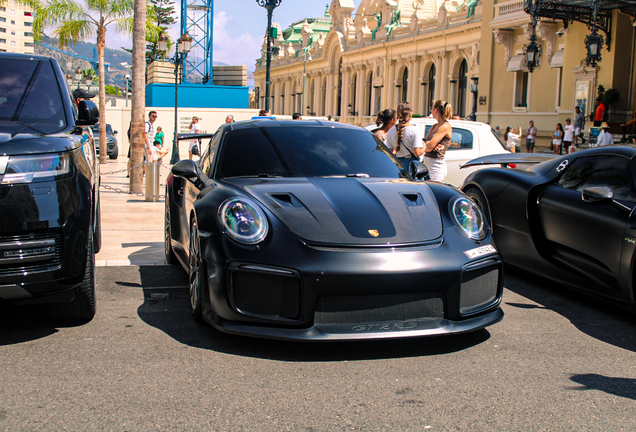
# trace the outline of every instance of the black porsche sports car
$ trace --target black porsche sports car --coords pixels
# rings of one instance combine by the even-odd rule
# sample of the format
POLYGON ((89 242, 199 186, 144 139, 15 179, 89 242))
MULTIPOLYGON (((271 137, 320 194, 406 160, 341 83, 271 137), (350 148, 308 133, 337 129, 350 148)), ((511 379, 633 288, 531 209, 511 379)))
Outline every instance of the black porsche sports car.
MULTIPOLYGON (((505 262, 575 288, 582 289, 623 305, 636 313, 634 267, 636 260, 636 188, 635 184, 636 146, 608 146, 579 151, 563 156, 552 157, 525 170, 502 168, 483 169, 472 173, 462 186, 463 191, 478 204, 490 223, 492 232, 505 262)), ((491 156, 470 161, 467 165, 524 163, 531 160, 514 154, 503 157, 491 156)), ((536 161, 537 156, 529 156, 536 161)))
POLYGON ((213 135, 194 135, 210 142, 203 144, 200 161, 183 160, 174 165, 166 183, 165 236, 166 262, 179 263, 189 272, 191 306, 195 319, 206 321, 224 332, 279 339, 313 340, 363 339, 447 334, 476 330, 499 321, 504 316, 499 306, 502 293, 502 261, 478 207, 457 190, 444 185, 414 180, 423 176, 426 168, 413 162, 410 175, 378 139, 364 129, 334 122, 257 120, 225 124, 213 135))

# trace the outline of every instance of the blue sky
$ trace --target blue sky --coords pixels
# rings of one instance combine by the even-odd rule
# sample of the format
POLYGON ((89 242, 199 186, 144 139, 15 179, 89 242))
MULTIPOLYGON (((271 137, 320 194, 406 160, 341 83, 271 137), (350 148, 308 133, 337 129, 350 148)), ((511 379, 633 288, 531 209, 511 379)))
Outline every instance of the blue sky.
MULTIPOLYGON (((266 9, 259 6, 255 0, 214 0, 214 61, 218 61, 233 65, 247 64, 249 70, 253 70, 256 59, 259 55, 267 23, 267 16, 266 9)), ((273 21, 280 23, 284 30, 293 22, 307 17, 322 16, 331 0, 282 0, 280 6, 274 10, 273 21)), ((115 49, 122 47, 130 48, 132 43, 129 37, 116 34, 114 27, 107 30, 107 47, 115 49)), ((174 39, 178 38, 179 29, 176 27, 170 31, 174 39)), ((178 6, 180 2, 176 1, 177 18, 180 14, 178 6)), ((356 6, 360 1, 355 1, 356 6)))

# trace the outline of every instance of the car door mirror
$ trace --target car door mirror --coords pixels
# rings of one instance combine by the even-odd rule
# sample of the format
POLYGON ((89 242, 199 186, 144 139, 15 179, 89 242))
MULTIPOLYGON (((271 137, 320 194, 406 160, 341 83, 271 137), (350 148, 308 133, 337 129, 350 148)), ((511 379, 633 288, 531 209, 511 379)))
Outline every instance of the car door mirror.
POLYGON ((582 196, 582 200, 585 202, 593 202, 608 201, 613 200, 614 195, 612 189, 608 187, 589 187, 581 190, 582 196))
POLYGON ((99 111, 97 106, 94 102, 87 100, 81 100, 78 105, 78 117, 76 121, 76 125, 85 126, 95 125, 99 120, 99 111))
POLYGON ((413 179, 420 180, 424 180, 428 179, 429 172, 427 166, 423 165, 418 161, 411 161, 408 168, 409 170, 409 174, 413 179))
POLYGON ((174 176, 191 180, 198 179, 198 172, 196 164, 194 161, 187 159, 189 160, 182 160, 178 162, 173 166, 171 171, 174 176))

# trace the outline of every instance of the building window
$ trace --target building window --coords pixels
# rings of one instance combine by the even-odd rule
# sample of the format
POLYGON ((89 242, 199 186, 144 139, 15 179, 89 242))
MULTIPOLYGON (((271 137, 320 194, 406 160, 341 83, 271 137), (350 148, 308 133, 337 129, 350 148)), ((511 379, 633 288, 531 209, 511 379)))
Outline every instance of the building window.
POLYGON ((15 25, 16 21, 15 23, 15 20, 11 20, 10 23, 11 25, 15 25))
POLYGON ((31 32, 24 32, 24 36, 28 37, 32 37, 33 35, 33 33, 31 32))
POLYGON ((403 102, 408 101, 408 75, 409 73, 408 68, 405 68, 402 77, 402 78, 401 101, 397 101, 399 102, 403 102))
MULTIPOLYGON (((354 112, 356 111, 356 106, 357 80, 357 76, 356 74, 353 78, 353 83, 351 87, 352 96, 351 101, 352 99, 351 107, 352 105, 351 111, 354 112)), ((354 115, 349 112, 346 114, 350 115, 354 115)))
POLYGON ((6 49, 0 49, 0 52, 6 52, 6 49))
POLYGON ((0 17, 0 22, 6 22, 6 18, 2 17, 0 17))
POLYGON ((516 71, 515 90, 515 100, 514 98, 515 107, 523 108, 527 108, 528 83, 529 75, 528 71, 516 71))
POLYGON ((24 15, 25 16, 30 16, 28 17, 32 16, 32 13, 30 12, 26 12, 25 10, 24 15))
POLYGON ((459 70, 458 90, 457 111, 458 115, 462 118, 466 116, 467 85, 468 81, 467 72, 468 69, 466 60, 464 59, 461 64, 459 70))
POLYGON ((15 10, 11 9, 13 10, 10 10, 11 15, 12 14, 15 14, 15 10))
POLYGON ((15 46, 16 44, 16 42, 15 41, 11 41, 11 45, 15 46))
POLYGON ((0 39, 0 43, 6 43, 6 39, 0 39))
POLYGON ((4 28, 0 28, 0 33, 6 33, 6 29, 4 28))
POLYGON ((33 25, 33 23, 31 22, 25 22, 24 24, 25 26, 32 27, 33 25))
POLYGON ((12 30, 10 33, 12 35, 16 35, 15 31, 12 30))
POLYGON ((2 6, 0 7, 0 11, 4 12, 5 10, 6 12, 6 8, 2 6))
POLYGON ((556 104, 557 108, 561 108, 562 87, 562 85, 563 67, 556 68, 557 70, 557 90, 556 99, 557 97, 556 104))
POLYGON ((24 45, 26 47, 33 47, 34 45, 34 43, 30 42, 25 42, 24 45))

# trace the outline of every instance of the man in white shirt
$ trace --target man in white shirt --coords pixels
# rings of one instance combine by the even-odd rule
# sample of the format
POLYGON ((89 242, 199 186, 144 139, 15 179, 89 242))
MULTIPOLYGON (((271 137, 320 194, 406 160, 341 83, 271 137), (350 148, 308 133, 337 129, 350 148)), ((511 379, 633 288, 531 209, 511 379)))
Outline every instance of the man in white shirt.
POLYGON ((156 121, 157 117, 156 111, 150 111, 148 115, 149 117, 145 124, 145 142, 146 160, 148 163, 152 162, 156 162, 157 158, 156 148, 154 145, 154 141, 155 131, 153 123, 156 121))
POLYGON ((571 123, 571 119, 567 117, 565 121, 566 123, 564 130, 563 149, 565 154, 569 154, 569 148, 574 138, 574 127, 571 123))
POLYGON ((598 137, 597 144, 599 146, 604 146, 611 145, 613 144, 613 140, 612 135, 608 132, 609 126, 606 122, 601 123, 602 131, 599 135, 598 137))

